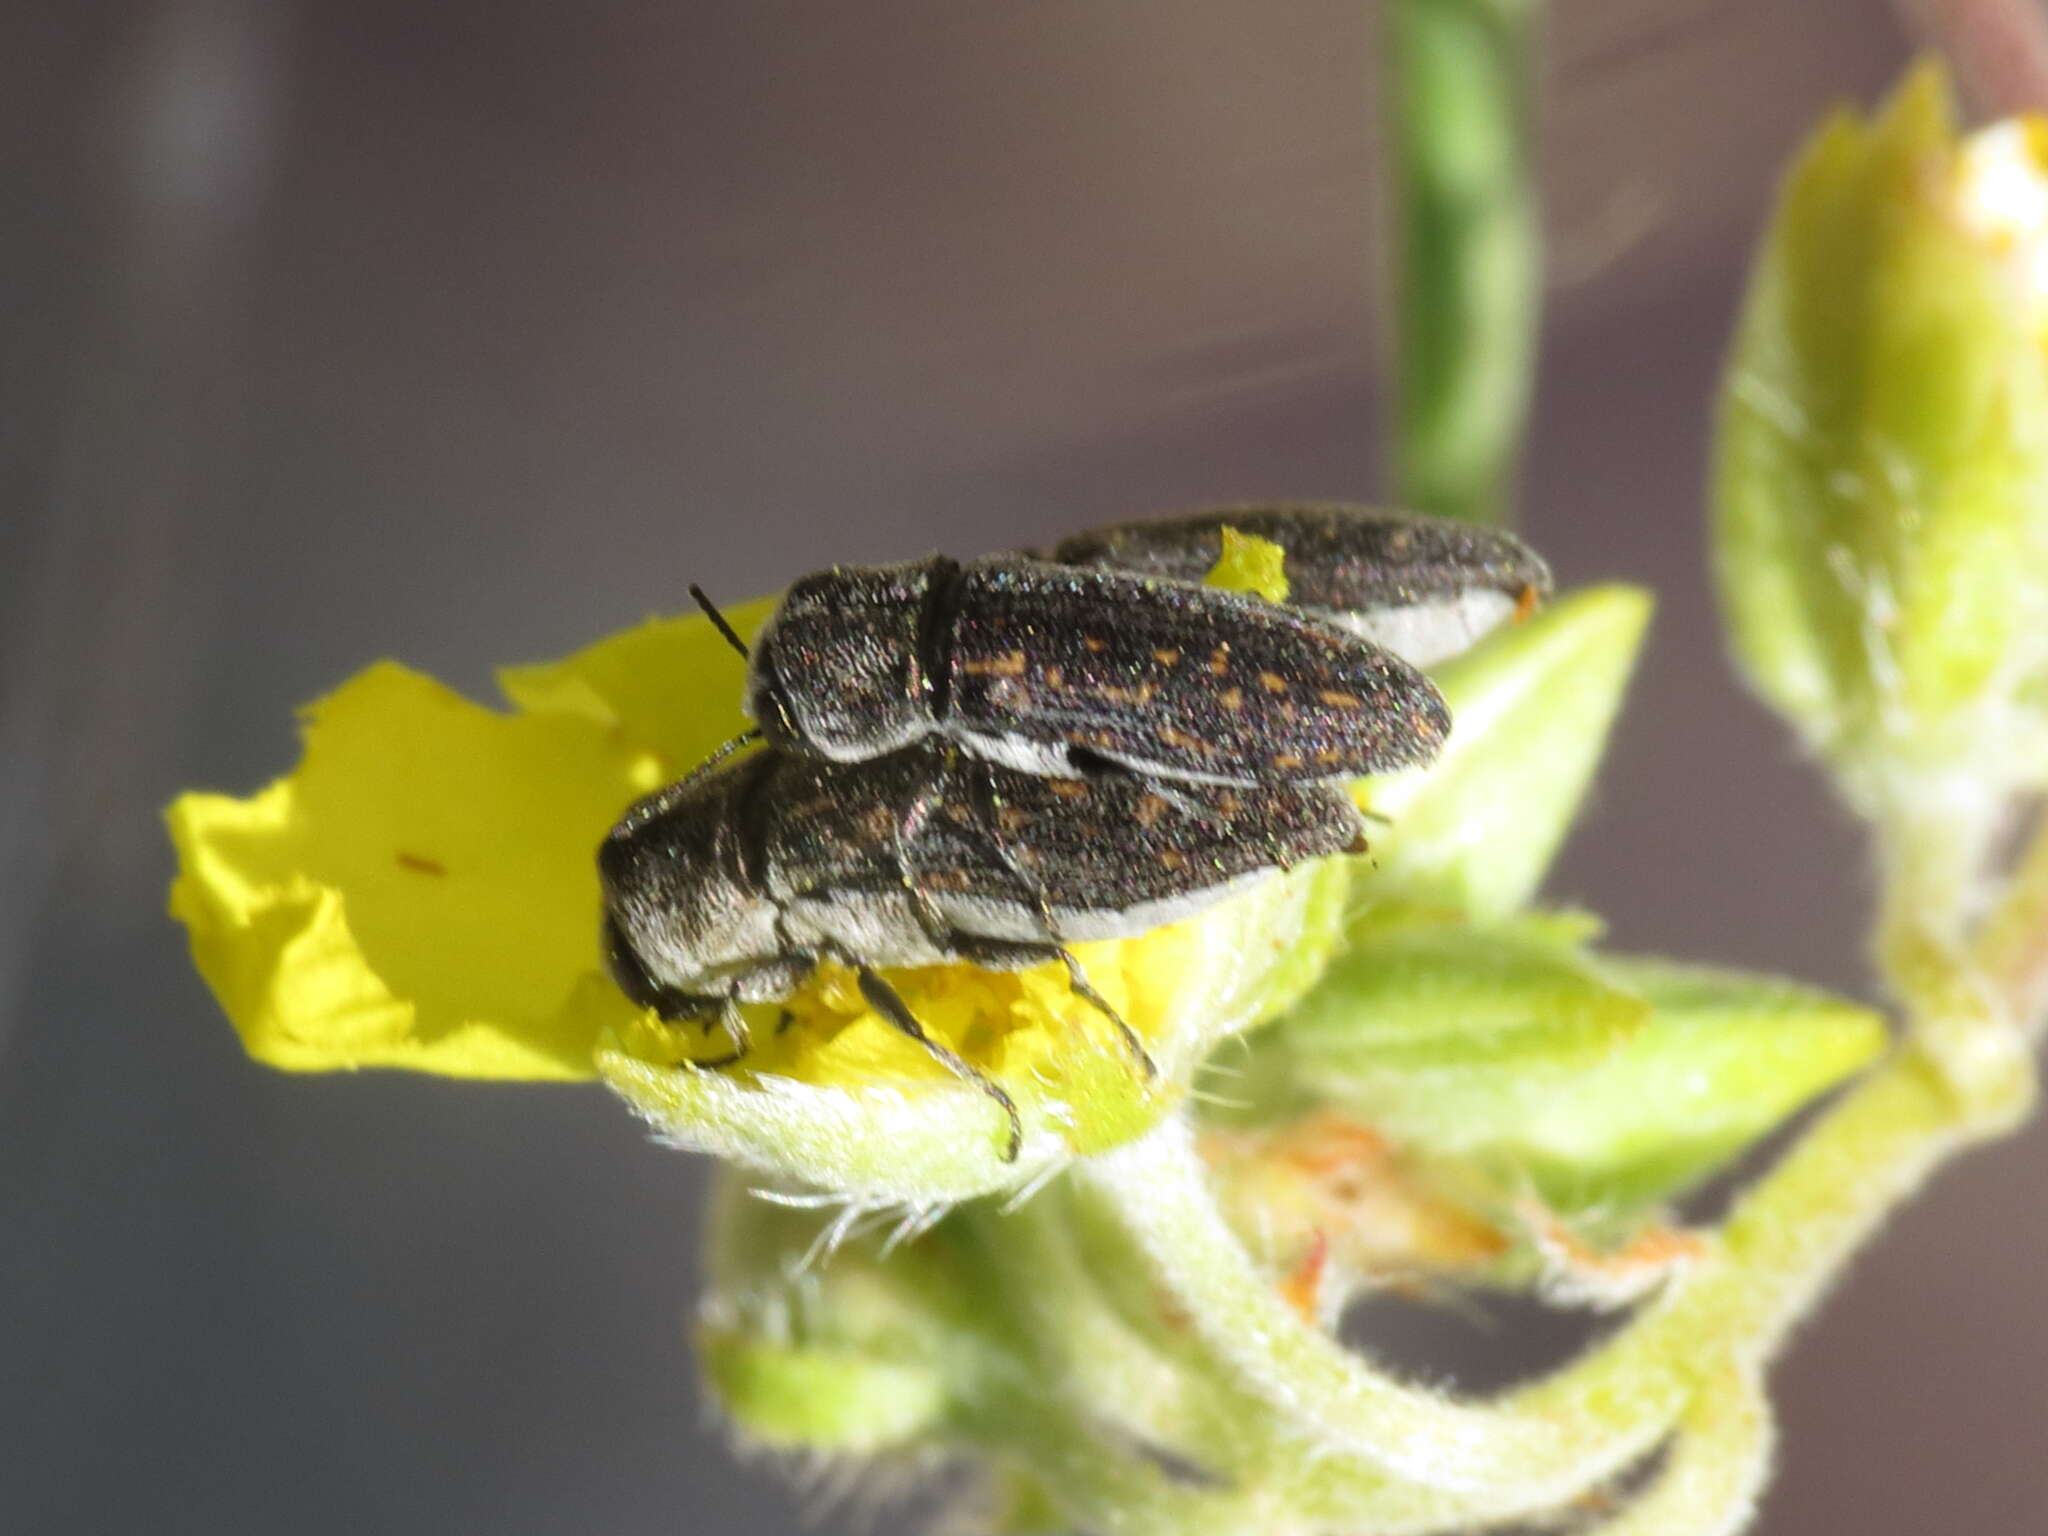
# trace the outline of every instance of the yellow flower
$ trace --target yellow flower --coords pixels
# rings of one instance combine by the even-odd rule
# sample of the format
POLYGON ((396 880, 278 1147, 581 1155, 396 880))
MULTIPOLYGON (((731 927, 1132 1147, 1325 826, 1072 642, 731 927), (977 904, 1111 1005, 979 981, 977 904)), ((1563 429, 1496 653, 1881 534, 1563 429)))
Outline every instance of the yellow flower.
MULTIPOLYGON (((557 665, 506 670, 500 684, 518 713, 492 712, 395 663, 376 664, 304 712, 305 755, 296 771, 250 799, 184 794, 167 815, 181 865, 170 908, 189 928, 195 959, 255 1058, 296 1071, 391 1065, 464 1077, 590 1079, 602 1035, 632 1024, 636 1012, 601 976, 594 849, 625 803, 679 773, 741 727, 734 686, 721 691, 700 681, 731 674, 735 660, 702 620, 648 622, 557 665)), ((766 604, 735 615, 758 625, 766 604)))
MULTIPOLYGON (((254 1058, 294 1071, 388 1066, 482 1079, 604 1079, 669 1140, 858 1199, 925 1204, 1009 1187, 1065 1160, 1130 1141, 1173 1110, 1217 1041, 1276 1015, 1313 987, 1344 940, 1353 887, 1459 910, 1504 911, 1526 899, 1585 789, 1635 651, 1648 606, 1639 593, 1603 588, 1568 599, 1443 668, 1441 681, 1459 722, 1439 765, 1357 788, 1402 825, 1376 838, 1374 861, 1328 859, 1301 866, 1173 925, 1125 940, 1076 946, 1092 983, 1142 1037, 1160 1072, 1148 1081, 1113 1028, 1055 966, 1005 974, 959 965, 890 972, 889 979, 930 1033, 1010 1093, 1026 1129, 1022 1156, 1005 1162, 1010 1126, 997 1105, 872 1011, 846 972, 828 965, 780 1007, 748 1009, 753 1050, 743 1064, 718 1070, 690 1063, 727 1050, 723 1037, 635 1008, 604 974, 596 848, 627 803, 685 772, 742 730, 740 665, 704 618, 655 619, 559 662, 501 673, 510 714, 483 707, 391 662, 372 667, 306 712, 304 757, 294 773, 247 800, 188 793, 168 813, 181 865, 170 907, 188 929, 195 959, 254 1058)), ((1229 548, 1215 579, 1280 591, 1277 552, 1250 540, 1229 548)), ((750 636, 773 608, 766 600, 733 611, 734 627, 750 636)))
MULTIPOLYGON (((195 960, 255 1058, 291 1071, 390 1066, 480 1079, 604 1079, 670 1138, 855 1195, 918 1200, 965 1197, 1141 1133, 1178 1102, 1198 1062, 1220 1037, 1272 1012, 1312 981, 1336 934, 1349 872, 1341 859, 1302 868, 1178 924, 1135 939, 1076 947, 1092 981, 1145 1039, 1162 1072, 1148 1085, 1101 1014, 1074 995, 1061 967, 997 974, 955 965, 890 974, 929 1031, 1006 1086, 1022 1110, 1029 1138, 1018 1164, 1002 1162, 1007 1126, 995 1105, 870 1011, 844 972, 828 967, 788 1002, 794 1025, 777 1030, 778 1009, 753 1010, 754 1052, 742 1069, 701 1070, 686 1062, 724 1044, 635 1008, 603 974, 595 848, 627 802, 683 772, 741 729, 739 663, 701 617, 653 620, 555 664, 506 670, 499 681, 515 712, 490 711, 395 663, 373 666, 306 711, 304 757, 295 772, 247 800, 187 793, 167 813, 180 864, 170 909, 188 928, 195 960)), ((773 606, 761 601, 730 615, 750 635, 773 606)))

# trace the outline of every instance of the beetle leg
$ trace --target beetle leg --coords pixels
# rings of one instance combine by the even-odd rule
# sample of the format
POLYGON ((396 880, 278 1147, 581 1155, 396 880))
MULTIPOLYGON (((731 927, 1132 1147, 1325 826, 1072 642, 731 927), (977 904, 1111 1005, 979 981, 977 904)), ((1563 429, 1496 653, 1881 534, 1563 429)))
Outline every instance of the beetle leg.
POLYGON ((943 779, 951 764, 952 753, 937 755, 933 770, 915 794, 894 828, 894 849, 898 877, 910 901, 913 913, 932 945, 942 953, 950 952, 951 927, 930 896, 917 881, 909 857, 910 845, 921 832, 939 804, 943 779))
POLYGON ((681 1064, 708 1071, 732 1066, 745 1059, 750 1049, 750 1037, 745 1018, 734 999, 693 997, 678 993, 665 993, 657 997, 653 1005, 658 1016, 668 1023, 699 1023, 707 1036, 719 1024, 725 1028, 732 1047, 727 1054, 710 1058, 685 1058, 681 1064))
POLYGON ((897 991, 869 966, 856 965, 857 982, 863 997, 886 1021, 922 1045, 924 1049, 949 1070, 980 1089, 997 1103, 1008 1120, 1008 1137, 1002 1161, 1015 1162, 1020 1153, 1023 1134, 1022 1121, 1013 1099, 998 1083, 928 1033, 897 991))
MULTIPOLYGON (((1045 942, 1037 957, 1040 962, 1058 959, 1067 967, 1072 991, 1096 1008, 1115 1026, 1148 1080, 1156 1078, 1157 1068, 1136 1031, 1092 984, 1077 958, 1064 946, 1043 884, 1022 867, 1000 835, 992 777, 982 777, 985 815, 977 818, 979 834, 1000 865, 1025 893, 1039 919, 1045 942)), ((952 941, 965 957, 972 959, 969 945, 997 943, 955 933, 952 941)))
POLYGON ((719 1021, 725 1029, 733 1048, 730 1054, 707 1065, 729 1066, 737 1063, 747 1056, 751 1047, 750 1033, 743 1013, 734 999, 727 996, 719 1012, 719 1021))
POLYGON ((1114 1026, 1148 1082, 1157 1077, 1157 1068, 1138 1034, 1092 984, 1077 957, 1054 938, 1041 942, 990 939, 956 932, 952 941, 962 958, 989 969, 1017 969, 1059 960, 1068 972, 1071 990, 1103 1015, 1114 1026))
MULTIPOLYGON (((1157 1078, 1157 1067, 1141 1039, 1133 1028, 1094 986, 1076 956, 1063 945, 1056 942, 1051 947, 1068 972, 1071 990, 1093 1006, 1113 1024, 1138 1064, 1147 1082, 1157 1078)), ((1044 915, 1050 928, 1050 915, 1048 910, 1044 915)))

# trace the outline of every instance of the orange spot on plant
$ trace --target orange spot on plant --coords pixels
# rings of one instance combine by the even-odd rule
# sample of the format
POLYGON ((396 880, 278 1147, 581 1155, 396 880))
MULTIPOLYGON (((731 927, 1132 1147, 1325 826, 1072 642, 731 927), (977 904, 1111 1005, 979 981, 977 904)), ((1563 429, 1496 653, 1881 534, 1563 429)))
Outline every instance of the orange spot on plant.
POLYGON ((1240 1228, 1279 1277, 1276 1282, 1292 1303, 1307 1297, 1326 1316, 1327 1303, 1363 1283, 1390 1285, 1406 1277, 1455 1275, 1486 1267, 1509 1251, 1509 1237, 1438 1184, 1430 1172, 1370 1127, 1333 1110, 1316 1110, 1289 1124, 1252 1131, 1213 1131, 1203 1135, 1202 1149, 1228 1210, 1256 1213, 1257 1230, 1240 1228))
POLYGON ((1280 1290, 1284 1299, 1305 1319, 1311 1322, 1319 1322, 1321 1315, 1322 1286, 1329 1259, 1329 1242, 1325 1229, 1318 1227, 1311 1232, 1307 1248, 1293 1268, 1281 1281, 1280 1290))
POLYGON ((1547 1270, 1543 1288, 1556 1299, 1618 1307, 1638 1298, 1706 1256, 1706 1244, 1695 1234, 1664 1224, 1648 1225, 1617 1248, 1603 1249, 1590 1244, 1547 1207, 1528 1201, 1518 1213, 1547 1270))

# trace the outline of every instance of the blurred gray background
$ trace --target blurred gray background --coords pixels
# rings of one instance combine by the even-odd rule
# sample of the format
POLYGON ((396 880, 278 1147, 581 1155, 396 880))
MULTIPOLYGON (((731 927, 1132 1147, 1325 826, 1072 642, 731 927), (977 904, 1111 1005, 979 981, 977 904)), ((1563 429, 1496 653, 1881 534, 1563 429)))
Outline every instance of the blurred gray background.
MULTIPOLYGON (((461 3, 295 0, 12 4, 0 24, 0 1528, 3 1532, 734 1532, 792 1528, 799 1502, 768 1469, 736 1463, 699 1407, 684 1335, 704 1165, 654 1148, 602 1089, 462 1086, 395 1076, 286 1078, 246 1062, 161 911, 170 864, 157 813, 181 785, 251 791, 294 761, 293 708, 377 655, 398 655, 476 692, 493 662, 550 656, 707 587, 737 596, 830 561, 1003 547, 1105 519, 1243 497, 1368 494, 1376 484, 1368 306, 1367 14, 1349 0, 1260 6, 1191 0, 461 3)), ((1830 100, 1873 97, 1906 57, 1891 11, 1872 0, 1568 0, 1554 8, 1546 159, 1555 269, 1526 525, 1569 582, 1620 575, 1660 589, 1661 619, 1599 797, 1553 888, 1613 916, 1618 942, 1864 987, 1860 843, 1722 665, 1699 555, 1699 497, 1711 379, 1776 168, 1830 100)), ((1959 1166, 1882 1241, 1775 1375, 1786 1431, 1768 1533, 2048 1530, 2048 1213, 2041 1128, 1959 1166)))

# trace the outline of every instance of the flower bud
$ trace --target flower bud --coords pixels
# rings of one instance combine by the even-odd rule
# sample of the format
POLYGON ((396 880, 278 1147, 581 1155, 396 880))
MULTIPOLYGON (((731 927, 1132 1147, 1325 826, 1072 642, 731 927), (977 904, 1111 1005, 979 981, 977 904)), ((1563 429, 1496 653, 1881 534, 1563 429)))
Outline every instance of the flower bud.
POLYGON ((985 1281, 967 1250, 943 1233, 898 1248, 873 1230, 834 1241, 842 1212, 781 1202, 754 1189, 749 1176, 726 1169, 715 1182, 706 1245, 711 1271, 699 1308, 694 1342, 708 1382, 736 1427, 752 1442, 771 1447, 863 1457, 919 1445, 938 1432, 956 1399, 971 1389, 971 1364, 981 1343, 971 1326, 973 1290, 985 1281))
POLYGON ((1833 766, 1857 804, 1877 812, 1956 776, 1995 791, 2042 783, 2048 764, 2042 705, 2048 655, 2048 121, 2023 119, 1959 139, 1945 78, 1932 64, 1915 72, 1873 121, 1842 112, 1820 129, 1791 170, 1759 253, 1725 381, 1715 468, 1715 551, 1720 594, 1739 659, 1757 688, 1833 766))

